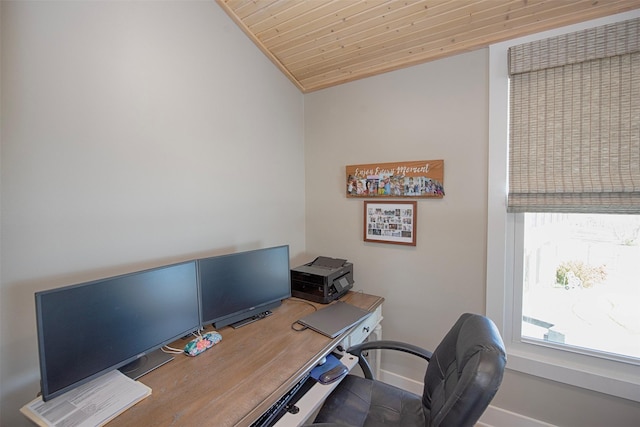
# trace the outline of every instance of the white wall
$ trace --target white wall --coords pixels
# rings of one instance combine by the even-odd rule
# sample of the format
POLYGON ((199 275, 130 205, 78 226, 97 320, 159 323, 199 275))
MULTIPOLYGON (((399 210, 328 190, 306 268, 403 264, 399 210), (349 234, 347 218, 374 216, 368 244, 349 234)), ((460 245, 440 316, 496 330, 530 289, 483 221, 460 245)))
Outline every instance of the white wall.
POLYGON ((195 257, 290 243, 294 260, 304 251, 304 189, 303 96, 212 1, 181 2, 1 2, 1 101, 2 113, 1 136, 1 218, 0 353, 1 405, 0 426, 30 425, 17 409, 37 394, 39 378, 33 292, 195 257))
MULTIPOLYGON (((305 95, 306 195, 307 222, 306 231, 306 249, 310 257, 317 255, 344 257, 354 262, 355 288, 385 296, 383 330, 384 339, 408 341, 433 350, 462 311, 485 313, 488 151, 488 50, 479 50, 305 95), (444 187, 446 194, 442 200, 419 200, 417 247, 411 247, 363 242, 363 200, 345 197, 345 165, 431 159, 445 159, 444 187)), ((508 370, 501 387, 492 404, 514 417, 502 425, 533 425, 519 415, 561 426, 640 426, 640 407, 635 403, 508 370)), ((425 365, 414 363, 408 357, 384 355, 382 369, 422 382, 425 365)))
MULTIPOLYGON (((197 256, 289 243, 296 266, 318 255, 345 257, 355 263, 356 288, 385 296, 384 337, 405 340, 433 348, 462 311, 485 311, 488 115, 487 52, 477 51, 305 95, 301 95, 213 2, 0 2, 1 24, 0 115, 1 160, 0 425, 29 425, 17 410, 39 390, 32 292, 197 256), (362 242, 363 200, 345 198, 345 165, 406 160, 445 160, 445 199, 418 201, 418 240, 415 248, 362 242)), ((638 424, 640 409, 633 403, 509 371, 493 404, 501 408, 560 425, 625 426, 638 424)), ((385 362, 385 369, 420 380, 424 370, 401 357, 385 362)))
MULTIPOLYGON (((386 297, 383 335, 433 348, 463 311, 482 312, 484 308, 485 236, 486 223, 487 79, 486 52, 477 52, 406 69, 305 95, 305 118, 307 221, 307 253, 344 257, 354 262, 354 274, 357 288, 386 297), (346 182, 345 165, 444 159, 444 187, 446 195, 443 199, 419 199, 417 206, 417 246, 413 247, 363 242, 363 199, 345 198, 346 182)), ((384 367, 405 375, 402 365, 390 366, 384 367)))

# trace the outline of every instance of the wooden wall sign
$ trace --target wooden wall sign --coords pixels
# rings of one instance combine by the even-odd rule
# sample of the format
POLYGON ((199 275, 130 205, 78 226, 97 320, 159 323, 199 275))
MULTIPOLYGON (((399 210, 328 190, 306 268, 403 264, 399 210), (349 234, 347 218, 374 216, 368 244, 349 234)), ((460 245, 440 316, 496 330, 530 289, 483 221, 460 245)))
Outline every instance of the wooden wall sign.
POLYGON ((431 160, 427 161, 416 161, 355 165, 346 166, 346 197, 400 197, 423 198, 442 198, 444 194, 443 180, 444 170, 444 160, 431 160))

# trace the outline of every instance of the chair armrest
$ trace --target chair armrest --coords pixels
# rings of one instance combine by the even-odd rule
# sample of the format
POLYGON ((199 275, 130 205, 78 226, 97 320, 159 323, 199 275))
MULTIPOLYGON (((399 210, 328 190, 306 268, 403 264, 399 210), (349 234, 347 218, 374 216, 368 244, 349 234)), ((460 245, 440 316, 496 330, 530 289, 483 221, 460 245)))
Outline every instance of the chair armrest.
POLYGON ((362 352, 369 350, 377 350, 379 349, 401 351, 420 357, 428 362, 431 358, 433 353, 423 348, 411 344, 395 341, 381 340, 379 341, 370 341, 355 345, 346 350, 347 352, 358 357, 358 362, 366 378, 371 379, 375 379, 368 362, 365 358, 361 356, 362 352))

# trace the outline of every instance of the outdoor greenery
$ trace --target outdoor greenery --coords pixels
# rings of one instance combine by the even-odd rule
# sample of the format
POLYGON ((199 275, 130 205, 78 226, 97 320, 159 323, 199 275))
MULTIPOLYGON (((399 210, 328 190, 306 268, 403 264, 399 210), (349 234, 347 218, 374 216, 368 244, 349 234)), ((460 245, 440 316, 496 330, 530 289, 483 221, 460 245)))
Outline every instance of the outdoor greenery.
POLYGON ((560 264, 556 270, 556 283, 562 286, 569 288, 577 287, 590 288, 599 283, 603 282, 607 278, 606 266, 602 265, 598 267, 587 265, 581 261, 568 261, 560 264))

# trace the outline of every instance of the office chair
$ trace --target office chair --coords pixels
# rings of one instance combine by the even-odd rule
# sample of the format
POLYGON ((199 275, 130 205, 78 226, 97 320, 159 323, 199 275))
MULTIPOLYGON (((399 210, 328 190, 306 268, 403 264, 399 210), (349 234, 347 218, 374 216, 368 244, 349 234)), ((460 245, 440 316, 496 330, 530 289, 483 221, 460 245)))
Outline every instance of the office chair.
POLYGON ((487 317, 475 314, 465 313, 457 321, 433 353, 413 345, 392 341, 378 341, 366 342, 349 348, 348 352, 357 356, 365 378, 347 375, 327 399, 315 419, 313 426, 324 425, 366 427, 390 426, 461 427, 474 425, 492 400, 502 380, 506 359, 504 344, 494 323, 487 317), (388 349, 402 351, 429 361, 424 379, 423 397, 392 386, 375 380, 369 364, 361 355, 365 350, 388 349))

